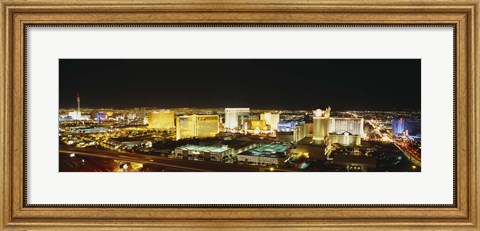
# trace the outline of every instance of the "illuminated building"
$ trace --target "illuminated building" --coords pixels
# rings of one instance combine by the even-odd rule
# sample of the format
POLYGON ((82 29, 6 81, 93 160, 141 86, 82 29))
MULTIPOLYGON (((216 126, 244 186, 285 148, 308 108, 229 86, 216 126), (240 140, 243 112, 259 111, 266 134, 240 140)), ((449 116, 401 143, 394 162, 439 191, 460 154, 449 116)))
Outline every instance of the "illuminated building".
POLYGON ((202 138, 207 137, 215 137, 215 135, 219 133, 219 116, 217 115, 199 115, 195 117, 197 121, 196 124, 196 137, 202 138))
POLYGON ((340 134, 347 132, 353 135, 357 135, 362 136, 364 135, 364 119, 362 118, 330 118, 329 132, 331 133, 340 134))
POLYGON ((161 129, 165 130, 174 128, 174 118, 175 116, 173 111, 165 110, 161 110, 163 111, 158 111, 150 112, 148 116, 148 128, 157 129, 161 129))
POLYGON ((182 139, 189 138, 200 138, 215 137, 215 135, 219 133, 219 115, 192 115, 190 116, 178 116, 176 122, 176 140, 182 139))
POLYGON ((222 146, 222 147, 211 146, 191 145, 185 145, 175 149, 175 157, 181 159, 185 159, 203 161, 222 161, 224 157, 232 154, 234 149, 222 146))
POLYGON ((70 121, 72 120, 72 117, 68 115, 66 116, 60 116, 59 118, 59 122, 70 121))
POLYGON ((77 102, 77 110, 75 111, 69 112, 68 115, 74 120, 80 120, 84 119, 82 117, 80 105, 80 97, 78 92, 77 94, 76 100, 77 102))
POLYGON ((294 132, 284 132, 276 131, 276 141, 281 142, 294 142, 294 132))
POLYGON ((244 152, 248 150, 252 149, 259 146, 260 144, 255 142, 251 142, 249 139, 245 139, 245 137, 242 138, 233 140, 223 140, 221 143, 222 146, 226 146, 233 149, 233 154, 236 155, 239 153, 244 152))
POLYGON ((249 126, 251 130, 255 130, 257 129, 263 131, 269 130, 268 129, 266 122, 263 120, 250 120, 250 126, 249 126))
POLYGON ((96 115, 96 122, 101 123, 106 121, 107 119, 107 114, 104 112, 97 112, 96 115))
POLYGON ((75 110, 71 112, 68 113, 68 116, 71 117, 72 120, 85 120, 89 119, 88 116, 82 116, 80 105, 80 97, 78 92, 77 94, 77 99, 76 97, 77 105, 77 110, 75 110))
POLYGON ((268 125, 272 131, 275 130, 277 130, 277 126, 279 122, 280 118, 280 115, 277 113, 263 113, 260 115, 260 119, 264 121, 265 121, 266 125, 268 125))
POLYGON ((144 143, 144 140, 135 138, 121 137, 123 138, 109 138, 105 143, 107 146, 112 147, 116 149, 125 148, 131 148, 137 146, 138 146, 144 143))
POLYGON ((311 124, 298 124, 294 126, 293 139, 294 142, 298 142, 309 135, 309 128, 311 124))
POLYGON ((277 131, 284 132, 289 132, 294 131, 295 126, 304 123, 304 121, 292 120, 286 120, 278 122, 277 129, 277 131))
POLYGON ((286 159, 286 154, 289 150, 289 147, 287 145, 275 143, 270 144, 265 144, 253 149, 247 151, 242 153, 237 154, 237 161, 242 162, 259 164, 264 165, 279 165, 283 163, 286 159))
MULTIPOLYGON (((131 112, 127 114, 126 117, 131 120, 135 119, 137 117, 136 113, 131 113, 131 112)), ((108 111, 107 114, 108 116, 108 111)))
POLYGON ((78 127, 71 127, 69 128, 70 132, 75 133, 100 133, 107 132, 108 130, 107 128, 103 127, 95 127, 85 126, 82 126, 78 127))
POLYGON ((235 129, 242 125, 242 124, 239 123, 239 116, 249 114, 250 110, 249 108, 225 108, 225 128, 231 129, 235 129))
POLYGON ((399 118, 397 119, 393 119, 392 122, 392 131, 397 135, 402 135, 404 134, 410 136, 416 136, 420 137, 421 135, 421 119, 413 118, 399 118))
POLYGON ((176 138, 177 140, 187 138, 191 138, 195 137, 196 118, 193 116, 178 116, 176 119, 176 138))
POLYGON ((278 123, 277 136, 277 141, 297 142, 302 139, 308 135, 308 131, 309 126, 304 124, 304 121, 294 120, 283 120, 285 121, 281 121, 278 123))
POLYGON ((313 137, 313 123, 305 123, 304 125, 305 127, 306 137, 313 137))
POLYGON ((68 114, 69 118, 70 116, 72 120, 86 120, 89 118, 86 116, 82 116, 80 112, 79 114, 78 111, 71 111, 73 112, 69 112, 68 114))
POLYGON ((78 111, 71 111, 73 112, 69 112, 68 114, 69 118, 70 116, 72 120, 78 120, 79 119, 78 115, 78 111))
POLYGON ((326 138, 328 138, 329 132, 329 120, 331 107, 327 107, 325 111, 321 110, 322 109, 317 109, 313 111, 313 140, 315 144, 320 144, 324 143, 326 138))
POLYGON ((342 134, 330 134, 328 140, 329 138, 332 144, 337 143, 342 145, 343 146, 360 146, 361 144, 361 136, 359 135, 355 135, 349 133, 349 132, 345 132, 342 134))
POLYGON ((329 156, 332 150, 332 146, 330 141, 327 139, 321 144, 316 144, 315 140, 313 140, 313 137, 306 137, 297 142, 296 149, 292 150, 292 154, 293 153, 305 156, 311 159, 316 159, 323 160, 328 159, 329 156))

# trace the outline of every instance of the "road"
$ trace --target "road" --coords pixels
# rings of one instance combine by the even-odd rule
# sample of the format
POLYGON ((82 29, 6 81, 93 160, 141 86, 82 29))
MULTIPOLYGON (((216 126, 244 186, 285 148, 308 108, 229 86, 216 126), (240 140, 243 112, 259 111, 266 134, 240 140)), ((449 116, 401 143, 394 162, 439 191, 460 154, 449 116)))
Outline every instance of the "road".
MULTIPOLYGON (((151 155, 131 153, 124 153, 106 150, 91 149, 85 148, 74 148, 61 146, 59 152, 63 154, 69 154, 74 153, 77 155, 82 155, 103 158, 107 158, 130 162, 134 162, 178 169, 185 171, 206 172, 257 172, 261 171, 261 168, 269 168, 267 167, 263 167, 247 165, 231 164, 218 162, 202 161, 198 161, 170 158, 151 155)), ((277 167, 276 170, 280 170, 277 167)))
POLYGON ((409 152, 411 151, 408 150, 403 148, 395 142, 396 143, 394 143, 397 148, 402 151, 402 152, 410 161, 413 164, 417 166, 421 166, 421 160, 415 155, 409 152))

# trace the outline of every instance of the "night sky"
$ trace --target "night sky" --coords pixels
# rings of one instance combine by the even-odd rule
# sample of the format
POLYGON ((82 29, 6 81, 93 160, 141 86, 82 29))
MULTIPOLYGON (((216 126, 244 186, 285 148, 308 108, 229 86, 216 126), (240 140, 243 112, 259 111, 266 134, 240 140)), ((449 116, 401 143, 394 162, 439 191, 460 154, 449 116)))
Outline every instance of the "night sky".
POLYGON ((421 109, 421 59, 357 59, 353 60, 341 59, 330 60, 325 59, 147 59, 62 59, 59 61, 60 85, 60 108, 76 108, 76 94, 80 92, 82 108, 112 107, 116 109, 138 107, 156 107, 160 108, 193 107, 203 108, 212 107, 249 107, 253 109, 303 109, 308 110, 318 107, 332 106, 332 110, 411 110, 421 109))

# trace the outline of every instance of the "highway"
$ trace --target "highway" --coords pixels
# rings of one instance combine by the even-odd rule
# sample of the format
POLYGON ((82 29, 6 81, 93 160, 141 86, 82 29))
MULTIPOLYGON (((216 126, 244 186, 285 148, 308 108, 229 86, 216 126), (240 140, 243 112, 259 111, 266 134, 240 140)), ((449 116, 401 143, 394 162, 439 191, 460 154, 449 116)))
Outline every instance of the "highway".
POLYGON ((401 150, 404 155, 409 159, 411 163, 417 166, 421 166, 421 160, 416 156, 411 153, 406 149, 403 148, 395 142, 394 145, 400 150, 401 150))
POLYGON ((151 155, 131 153, 116 152, 114 151, 83 148, 74 148, 61 146, 59 152, 62 154, 68 154, 74 153, 77 155, 82 155, 102 158, 106 158, 130 162, 135 162, 144 164, 148 164, 165 167, 177 169, 184 171, 199 172, 259 172, 261 167, 248 165, 230 164, 218 162, 202 161, 198 161, 170 158, 151 155))

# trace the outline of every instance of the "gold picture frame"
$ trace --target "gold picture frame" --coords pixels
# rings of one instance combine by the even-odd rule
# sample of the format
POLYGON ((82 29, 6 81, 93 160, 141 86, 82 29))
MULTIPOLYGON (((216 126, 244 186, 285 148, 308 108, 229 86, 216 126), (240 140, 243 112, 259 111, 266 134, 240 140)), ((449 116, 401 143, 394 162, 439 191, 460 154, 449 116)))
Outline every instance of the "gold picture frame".
POLYGON ((66 230, 75 229, 98 230, 136 229, 169 230, 202 229, 309 230, 323 229, 327 230, 416 229, 480 230, 478 207, 479 186, 478 179, 479 162, 477 145, 479 141, 479 83, 480 54, 479 50, 480 0, 409 1, 403 0, 380 1, 376 0, 354 0, 338 1, 320 0, 250 1, 246 0, 228 1, 141 0, 137 1, 105 0, 74 0, 66 1, 44 0, 1 0, 1 25, 0 74, 2 81, 0 100, 0 116, 2 123, 0 137, 2 152, 0 159, 1 185, 1 224, 3 229, 27 229, 66 230), (104 25, 179 24, 288 24, 359 25, 408 25, 453 25, 455 29, 455 124, 455 206, 423 206, 419 205, 381 206, 366 205, 352 206, 296 206, 278 205, 260 206, 256 205, 234 206, 225 205, 213 206, 160 206, 138 205, 66 206, 62 205, 42 206, 26 205, 25 120, 25 27, 39 25, 104 25))

